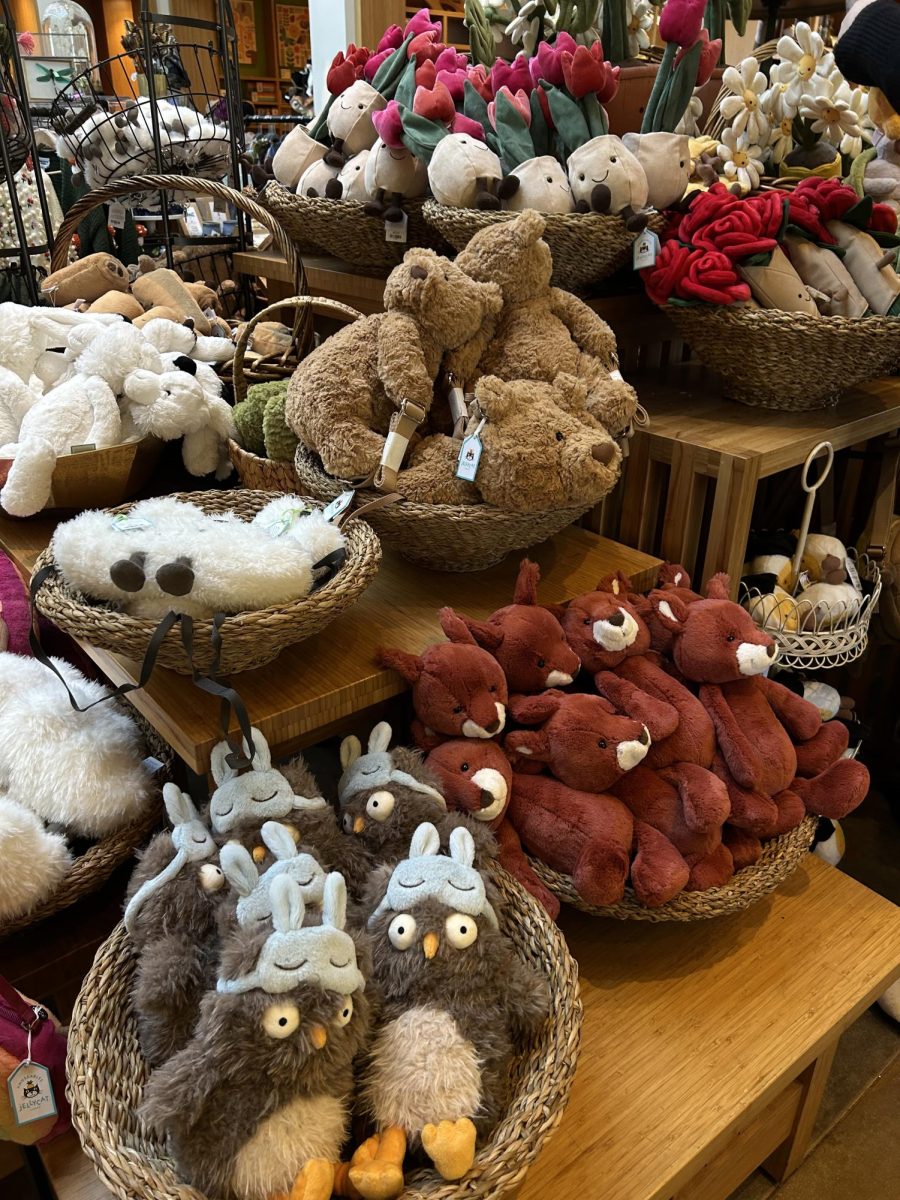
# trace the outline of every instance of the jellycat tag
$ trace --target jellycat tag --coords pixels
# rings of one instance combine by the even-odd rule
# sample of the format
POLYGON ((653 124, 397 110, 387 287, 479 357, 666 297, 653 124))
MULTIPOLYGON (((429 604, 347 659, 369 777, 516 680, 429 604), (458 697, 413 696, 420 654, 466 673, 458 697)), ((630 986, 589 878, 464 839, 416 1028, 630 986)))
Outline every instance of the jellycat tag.
POLYGON ((138 516, 133 516, 129 513, 119 513, 114 516, 111 522, 111 525, 114 531, 124 533, 145 531, 151 527, 151 522, 145 518, 138 516))
POLYGON ((401 220, 397 221, 385 221, 385 242, 406 243, 408 239, 408 215, 404 212, 401 220))
POLYGON ((484 425, 483 419, 472 434, 464 438, 459 451, 456 477, 470 482, 474 481, 478 470, 483 449, 480 433, 484 425))
POLYGON ((203 225, 197 209, 195 205, 191 204, 185 207, 184 217, 189 236, 198 237, 203 235, 203 225))
POLYGON ((659 238, 653 230, 647 228, 637 237, 633 245, 633 265, 635 270, 646 268, 655 264, 660 248, 659 238))
POLYGON ((126 208, 121 202, 114 202, 109 205, 108 214, 108 224, 111 228, 119 230, 124 228, 126 217, 126 208))
POLYGON ((70 453, 74 454, 93 451, 97 448, 95 443, 86 443, 82 444, 74 444, 70 446, 70 453))
POLYGON ((844 562, 846 572, 850 582, 854 586, 858 592, 862 592, 862 587, 860 578, 855 561, 849 555, 844 562))
POLYGON ((355 490, 348 490, 340 494, 328 505, 323 510, 323 516, 327 522, 332 522, 339 518, 349 508, 353 501, 355 494, 355 490))
POLYGON ((22 1126, 58 1114, 49 1069, 33 1061, 25 1060, 8 1077, 8 1085, 11 1107, 18 1125, 22 1126))

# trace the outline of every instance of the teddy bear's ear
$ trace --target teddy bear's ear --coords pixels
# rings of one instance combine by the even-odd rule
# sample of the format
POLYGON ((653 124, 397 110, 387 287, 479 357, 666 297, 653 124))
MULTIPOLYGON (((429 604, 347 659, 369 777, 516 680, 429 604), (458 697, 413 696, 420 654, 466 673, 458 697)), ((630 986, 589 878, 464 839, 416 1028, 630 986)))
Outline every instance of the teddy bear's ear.
POLYGON ((620 571, 617 571, 604 577, 598 584, 596 590, 609 593, 619 597, 626 598, 633 590, 633 586, 630 579, 620 571))
POLYGON ((453 643, 474 645, 478 644, 466 620, 462 618, 450 607, 444 607, 439 612, 439 618, 442 629, 446 637, 453 643))
POLYGON ((730 600, 730 577, 725 572, 719 572, 712 576, 707 583, 705 595, 709 599, 730 600))
POLYGON ((422 673, 422 661, 420 657, 408 653, 402 650, 382 647, 376 651, 376 661, 383 667, 394 669, 409 683, 415 683, 420 677, 422 673))
MULTIPOLYGON (((465 625, 478 645, 490 652, 497 651, 504 639, 503 631, 487 622, 481 622, 465 616, 457 615, 459 620, 465 625)), ((458 640, 454 638, 450 640, 458 640)))
POLYGON ((566 606, 561 604, 544 604, 539 606, 549 613, 559 621, 562 622, 566 612, 566 606))
POLYGON ((539 762, 547 762, 550 758, 549 740, 543 731, 520 730, 511 732, 507 737, 505 743, 505 749, 512 758, 514 763, 516 757, 521 756, 539 762))
POLYGON ((522 560, 517 578, 513 596, 513 603, 519 605, 537 605, 537 587, 540 577, 540 568, 537 564, 526 558, 522 560))
POLYGON ((142 369, 135 369, 124 380, 123 391, 128 398, 140 404, 152 404, 160 393, 160 386, 159 377, 156 373, 142 369))
POLYGON ((671 632, 679 632, 683 630, 688 614, 688 607, 677 597, 663 591, 655 591, 650 593, 649 600, 651 606, 657 617, 666 629, 671 632))
POLYGON ((495 376, 484 376, 476 383, 475 392, 476 401, 485 416, 491 421, 499 422, 505 420, 517 405, 513 389, 495 376))
POLYGON ((478 290, 485 313, 492 315, 496 315, 500 313, 503 307, 503 294, 499 284, 492 282, 484 282, 477 285, 478 290))
POLYGON ((564 695, 560 690, 551 688, 539 694, 531 696, 520 696, 510 697, 509 706, 510 713, 517 722, 529 725, 538 725, 549 719, 559 708, 564 695))
POLYGON ((546 225, 546 220, 541 214, 532 209, 526 209, 511 224, 516 234, 522 238, 526 244, 533 244, 543 235, 546 225))

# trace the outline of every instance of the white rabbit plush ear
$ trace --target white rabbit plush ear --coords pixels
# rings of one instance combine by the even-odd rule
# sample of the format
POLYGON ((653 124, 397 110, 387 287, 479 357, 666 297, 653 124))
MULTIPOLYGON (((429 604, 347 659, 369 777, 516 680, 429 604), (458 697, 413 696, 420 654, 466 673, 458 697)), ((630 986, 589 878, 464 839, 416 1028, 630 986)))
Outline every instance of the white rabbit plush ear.
POLYGON ((179 789, 174 783, 169 782, 164 785, 163 796, 165 807, 170 821, 173 827, 185 824, 192 820, 198 819, 198 813, 190 797, 179 789))
POLYGON ((419 825, 413 835, 410 846, 409 858, 413 858, 425 856, 437 856, 440 850, 440 839, 437 829, 433 824, 426 822, 419 825))
MULTIPOLYGON (((250 727, 254 745, 254 753, 251 765, 253 770, 260 771, 269 771, 272 765, 271 754, 267 741, 257 727, 250 727)), ((249 747, 244 739, 243 746, 245 755, 249 755, 249 747)))
POLYGON ((475 857, 475 847, 473 838, 470 832, 463 827, 457 827, 452 831, 449 841, 450 856, 456 862, 469 867, 473 866, 475 857))
POLYGON ((261 828, 261 836, 264 843, 276 859, 283 860, 292 858, 297 855, 297 845, 289 829, 278 821, 266 821, 261 828))
POLYGON ((214 747, 211 753, 210 769, 216 786, 220 787, 225 782, 236 777, 237 771, 228 765, 227 760, 232 751, 227 740, 223 740, 214 747))
POLYGON ((340 748, 340 761, 342 769, 345 770, 362 755, 362 749, 360 741, 355 735, 350 735, 342 740, 340 748))
POLYGON ((323 902, 323 924, 328 925, 340 930, 345 929, 347 905, 347 890, 344 878, 339 872, 333 872, 328 874, 325 880, 323 902))
POLYGON ((286 874, 281 873, 272 880, 269 891, 274 929, 280 933, 287 933, 302 928, 305 912, 300 885, 286 874))
POLYGON ((389 746, 392 734, 392 727, 386 722, 379 722, 371 731, 368 741, 368 753, 375 753, 387 751, 389 746))
POLYGON ((227 880, 233 889, 242 897, 248 896, 256 886, 259 880, 259 874, 249 851, 238 842, 229 842, 220 850, 220 865, 227 880))

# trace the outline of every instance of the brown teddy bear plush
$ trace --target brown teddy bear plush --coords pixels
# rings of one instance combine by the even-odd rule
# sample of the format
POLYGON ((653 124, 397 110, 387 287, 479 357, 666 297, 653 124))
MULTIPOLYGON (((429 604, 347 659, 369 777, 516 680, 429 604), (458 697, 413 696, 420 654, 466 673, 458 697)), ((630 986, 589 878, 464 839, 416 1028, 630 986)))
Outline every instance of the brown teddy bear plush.
POLYGON ((553 383, 560 371, 584 379, 588 388, 587 410, 615 437, 627 428, 637 408, 637 395, 618 373, 615 337, 607 324, 583 302, 569 292, 550 286, 553 257, 543 237, 545 217, 529 209, 513 220, 490 225, 476 233, 455 260, 458 267, 476 281, 497 283, 502 290, 504 307, 495 333, 481 356, 475 359, 476 342, 449 356, 446 366, 469 387, 479 375, 494 375, 504 380, 531 379, 553 383))
POLYGON ((494 376, 483 376, 475 386, 476 403, 486 421, 480 433, 483 449, 474 485, 455 478, 461 443, 441 434, 425 438, 412 452, 410 467, 400 472, 396 489, 408 499, 428 503, 466 504, 481 501, 505 510, 526 512, 598 503, 616 484, 621 464, 621 452, 604 427, 586 410, 587 384, 571 376, 559 374, 555 385, 527 380, 503 381, 494 376))
POLYGON ((434 382, 445 353, 476 339, 475 359, 493 331, 492 319, 501 311, 502 299, 499 287, 493 282, 477 282, 451 262, 428 249, 414 248, 407 252, 402 263, 388 277, 384 296, 385 312, 366 317, 332 335, 300 364, 290 383, 285 408, 286 420, 302 442, 318 453, 327 472, 343 478, 369 478, 378 466, 392 417, 405 400, 419 407, 425 416, 431 406, 434 382))

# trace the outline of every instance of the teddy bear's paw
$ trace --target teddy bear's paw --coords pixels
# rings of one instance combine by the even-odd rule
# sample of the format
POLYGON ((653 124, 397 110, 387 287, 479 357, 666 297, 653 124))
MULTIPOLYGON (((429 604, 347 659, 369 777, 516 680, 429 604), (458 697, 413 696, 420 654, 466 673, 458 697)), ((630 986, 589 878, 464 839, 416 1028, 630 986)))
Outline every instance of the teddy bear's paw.
POLYGON ((474 1160, 476 1129, 470 1118, 462 1118, 455 1121, 444 1120, 435 1125, 430 1123, 424 1127, 421 1134, 423 1148, 431 1159, 440 1175, 446 1180, 458 1180, 470 1169, 474 1160))

